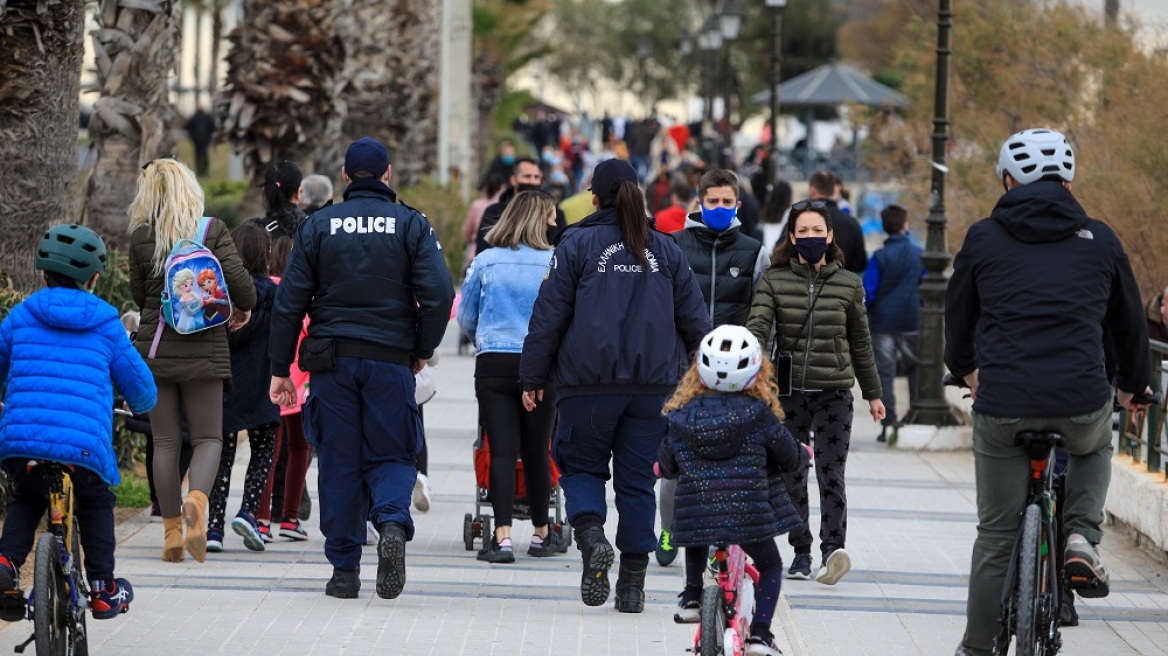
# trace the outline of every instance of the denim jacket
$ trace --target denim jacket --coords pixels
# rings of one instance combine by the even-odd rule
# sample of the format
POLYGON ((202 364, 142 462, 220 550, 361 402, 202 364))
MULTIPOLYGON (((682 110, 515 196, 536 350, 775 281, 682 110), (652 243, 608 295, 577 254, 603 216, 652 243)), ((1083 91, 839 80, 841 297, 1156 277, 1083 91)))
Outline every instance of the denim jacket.
POLYGON ((521 244, 517 250, 506 248, 492 248, 484 251, 475 257, 463 283, 457 316, 460 327, 474 343, 477 353, 495 352, 522 353, 534 304, 547 273, 552 254, 551 250, 540 250, 521 244))

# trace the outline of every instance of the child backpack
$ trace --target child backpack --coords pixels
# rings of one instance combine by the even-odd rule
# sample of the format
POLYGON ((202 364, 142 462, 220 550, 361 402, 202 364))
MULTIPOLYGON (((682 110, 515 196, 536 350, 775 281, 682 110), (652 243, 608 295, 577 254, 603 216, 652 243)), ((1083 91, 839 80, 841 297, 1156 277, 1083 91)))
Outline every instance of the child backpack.
POLYGON ((149 356, 154 358, 165 324, 179 334, 191 334, 225 324, 231 315, 233 309, 221 264, 209 248, 205 246, 212 217, 201 217, 197 231, 198 239, 180 239, 169 252, 164 268, 161 301, 161 314, 163 321, 156 330, 149 356))

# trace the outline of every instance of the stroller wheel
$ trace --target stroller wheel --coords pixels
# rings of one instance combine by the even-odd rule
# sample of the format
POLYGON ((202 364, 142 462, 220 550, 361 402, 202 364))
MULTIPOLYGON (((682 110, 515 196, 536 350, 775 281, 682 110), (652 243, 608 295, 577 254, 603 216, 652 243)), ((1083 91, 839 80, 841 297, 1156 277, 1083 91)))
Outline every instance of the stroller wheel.
POLYGON ((481 535, 484 547, 488 546, 493 536, 492 523, 491 519, 488 515, 487 517, 482 517, 481 521, 482 525, 482 533, 481 535))
POLYGON ((467 551, 474 551, 473 520, 471 513, 466 513, 464 517, 463 534, 464 546, 467 551))

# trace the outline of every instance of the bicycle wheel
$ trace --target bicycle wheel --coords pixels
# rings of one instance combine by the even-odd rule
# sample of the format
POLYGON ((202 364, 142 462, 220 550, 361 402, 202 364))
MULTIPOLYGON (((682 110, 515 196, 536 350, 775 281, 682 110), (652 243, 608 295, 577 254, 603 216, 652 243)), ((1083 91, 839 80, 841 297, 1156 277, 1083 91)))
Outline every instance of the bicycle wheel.
POLYGON ((37 543, 34 576, 34 606, 33 610, 35 643, 37 656, 66 656, 69 642, 66 630, 69 620, 69 604, 64 584, 65 575, 61 568, 57 538, 52 533, 44 532, 37 543))
POLYGON ((726 616, 724 610, 725 596, 721 587, 715 584, 706 586, 702 593, 700 617, 700 633, 699 656, 723 656, 723 644, 726 625, 726 616))
POLYGON ((1022 528, 1022 538, 1017 556, 1018 578, 1014 597, 1015 609, 1015 623, 1014 630, 1017 656, 1037 656, 1041 654, 1041 634, 1038 629, 1040 596, 1038 589, 1042 564, 1039 552, 1040 548, 1039 539, 1041 528, 1040 510, 1038 504, 1031 504, 1025 511, 1022 528))

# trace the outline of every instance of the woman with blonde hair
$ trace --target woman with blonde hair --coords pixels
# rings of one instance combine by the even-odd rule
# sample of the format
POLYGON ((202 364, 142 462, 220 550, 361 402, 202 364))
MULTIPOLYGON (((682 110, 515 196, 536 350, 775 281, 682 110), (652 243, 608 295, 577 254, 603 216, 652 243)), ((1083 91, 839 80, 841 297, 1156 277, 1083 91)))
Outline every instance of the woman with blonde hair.
POLYGON ((535 301, 553 255, 547 239, 547 227, 555 223, 555 206, 550 196, 536 190, 517 193, 486 238, 493 247, 480 252, 473 260, 461 289, 462 299, 456 316, 461 327, 476 347, 475 387, 482 427, 488 436, 491 451, 490 494, 496 525, 494 535, 486 539, 477 559, 493 563, 514 563, 511 530, 516 481, 516 461, 521 454, 534 532, 527 555, 541 557, 564 553, 568 544, 547 527, 551 486, 547 452, 555 419, 554 399, 529 413, 524 410, 519 382, 519 361, 535 301))
MULTIPOLYGON (((161 297, 165 283, 165 265, 170 251, 180 239, 203 240, 198 230, 204 207, 204 195, 193 173, 179 161, 168 158, 148 162, 137 180, 137 193, 129 209, 131 239, 129 257, 131 293, 141 312, 141 324, 134 343, 152 371, 159 391, 159 402, 151 414, 154 444, 153 471, 165 531, 163 561, 182 562, 184 547, 200 563, 206 554, 206 498, 216 475, 222 447, 223 382, 232 377, 226 327, 220 326, 185 335, 165 326, 161 316, 161 297), (189 492, 184 501, 181 497, 179 465, 181 442, 180 418, 185 415, 194 452, 189 471, 189 492)), ((235 311, 227 326, 233 330, 245 324, 257 299, 254 286, 238 255, 225 223, 211 220, 204 244, 221 263, 235 311)))

